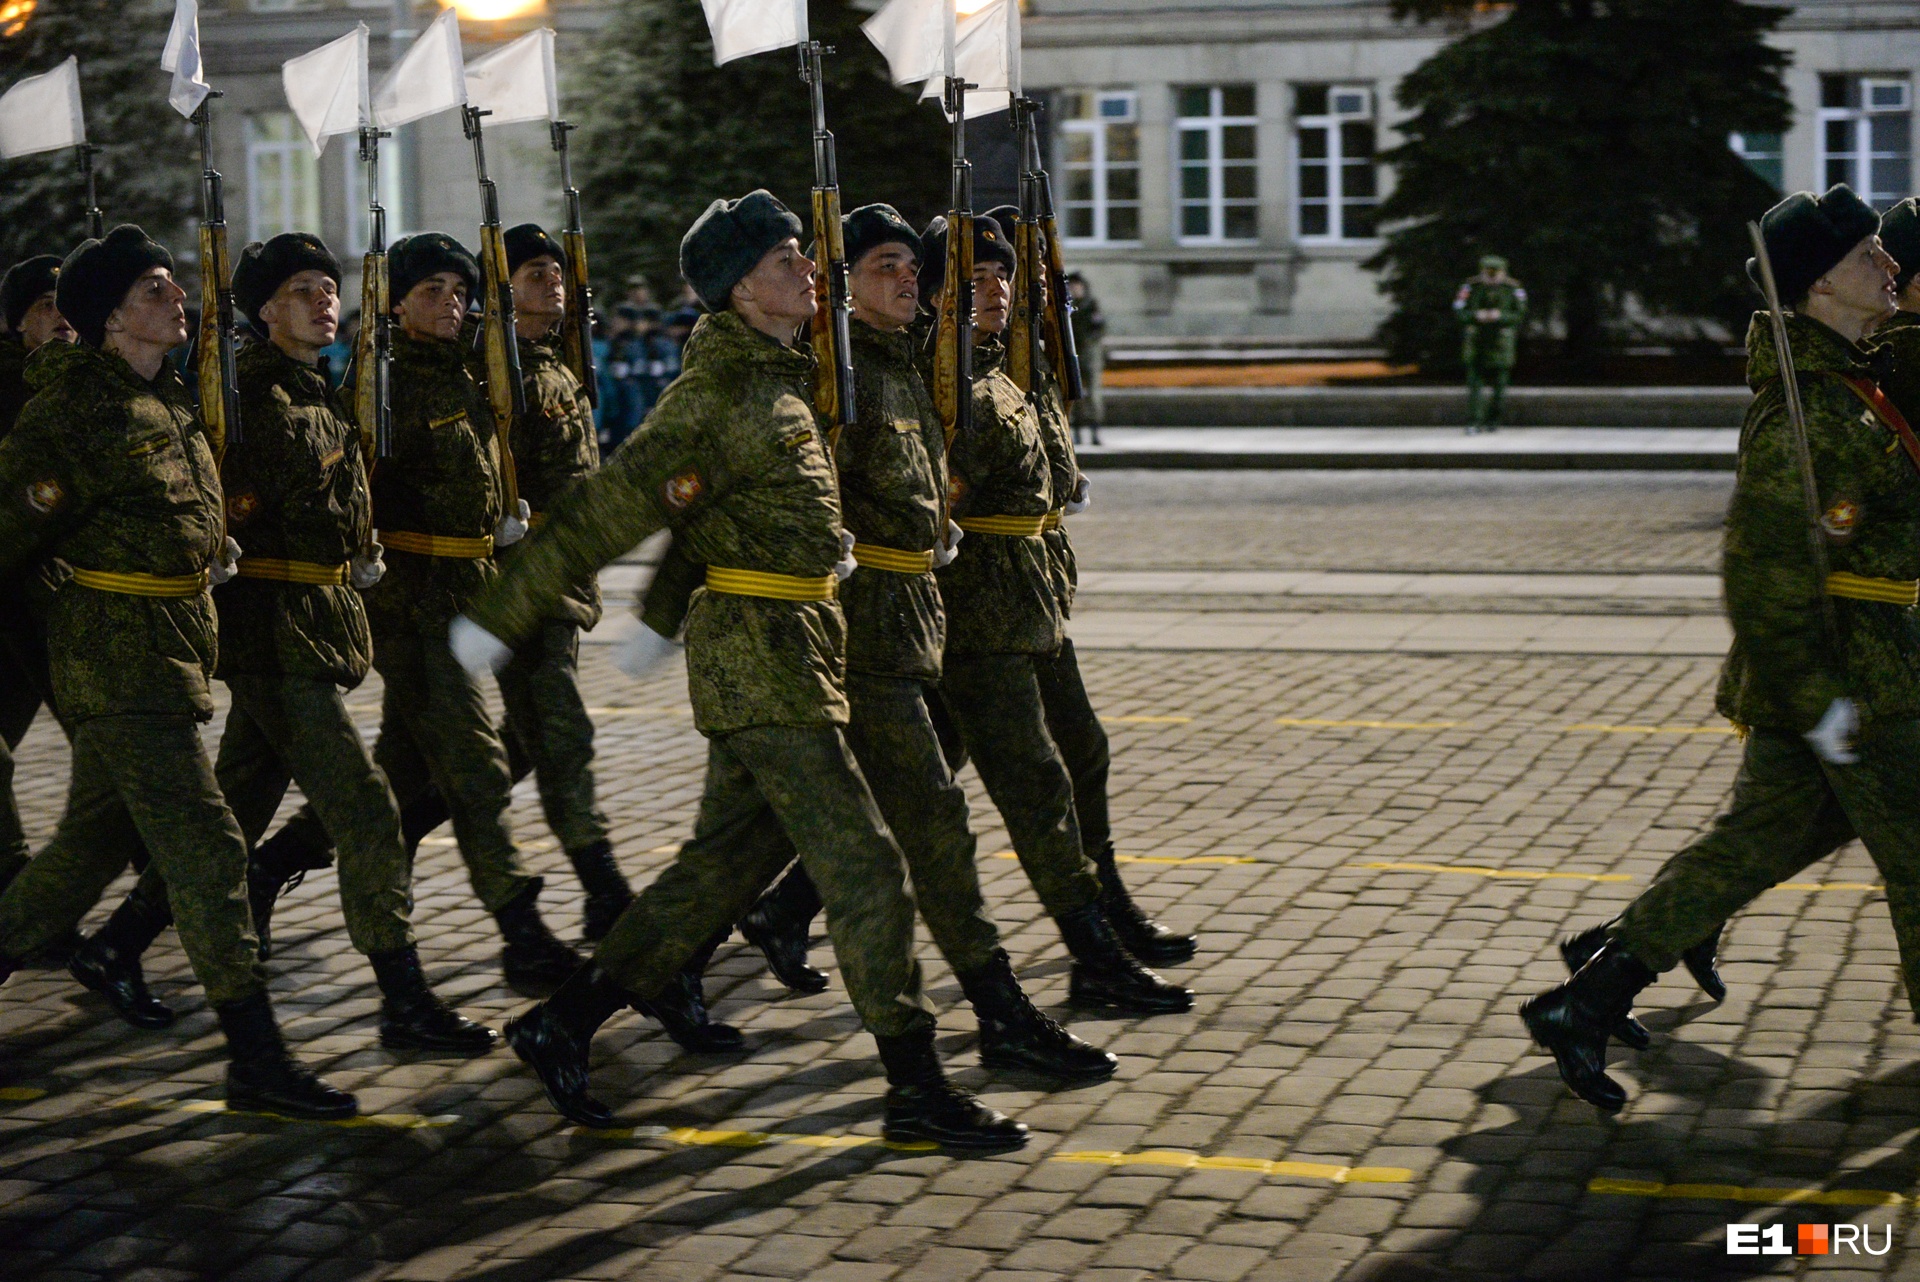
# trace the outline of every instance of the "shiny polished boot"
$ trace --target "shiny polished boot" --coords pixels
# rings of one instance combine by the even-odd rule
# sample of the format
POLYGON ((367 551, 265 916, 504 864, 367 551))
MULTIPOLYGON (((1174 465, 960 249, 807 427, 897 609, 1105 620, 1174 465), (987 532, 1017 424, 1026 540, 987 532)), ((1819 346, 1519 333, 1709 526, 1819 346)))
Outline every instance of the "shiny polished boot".
POLYGON ((1567 982, 1524 1003, 1519 1012, 1535 1042, 1553 1055, 1561 1076, 1574 1094, 1608 1114, 1623 1108, 1626 1092, 1606 1074, 1606 1048, 1611 1031, 1631 1008, 1634 996, 1657 978, 1656 973, 1610 939, 1567 982))
MULTIPOLYGON (((1606 941, 1606 926, 1603 924, 1563 940, 1559 947, 1564 962, 1570 974, 1577 973, 1606 941)), ((1637 1051, 1647 1049, 1651 1043, 1650 1033, 1642 1023, 1629 1012, 1611 1031, 1610 1035, 1627 1047, 1637 1051)))
POLYGON ((1034 1006, 1020 985, 1004 950, 995 950, 993 959, 982 967, 955 974, 979 1021, 981 1062, 990 1068, 1027 1070, 1076 1082, 1088 1082, 1108 1079, 1117 1068, 1117 1058, 1079 1039, 1034 1006))
POLYGON ((135 1027, 153 1030, 168 1028, 175 1022, 175 1012, 149 993, 141 966, 141 956, 171 920, 171 915, 147 903, 136 892, 122 901, 105 924, 76 951, 67 969, 85 987, 103 997, 116 1014, 135 1027))
POLYGON ((1183 1012, 1192 1009, 1193 997, 1190 990, 1168 983, 1129 954, 1097 902, 1054 918, 1073 960, 1069 996, 1075 1004, 1103 1006, 1131 1013, 1148 1015, 1183 1012))
POLYGON ((1150 965, 1175 964, 1191 960, 1197 952, 1197 938, 1168 930, 1147 916, 1133 901, 1120 876, 1114 845, 1110 841, 1093 857, 1101 887, 1100 903, 1105 914, 1127 951, 1140 961, 1150 965))
POLYGON ((331 1086, 290 1056, 283 1041, 266 992, 215 1007, 229 1046, 230 1059, 226 1082, 226 1098, 230 1109, 259 1111, 309 1120, 341 1120, 358 1115, 357 1101, 352 1095, 331 1086))
POLYGON ((664 989, 652 998, 633 997, 631 1004, 636 1011, 659 1022, 682 1049, 697 1053, 729 1053, 744 1050, 745 1040, 738 1028, 711 1020, 705 1003, 702 977, 714 951, 732 932, 723 930, 707 941, 668 982, 664 989))
POLYGON ((542 887, 542 880, 536 877, 517 895, 494 913, 504 941, 502 966, 508 986, 531 993, 552 992, 583 965, 583 959, 549 930, 540 914, 537 901, 542 887))
POLYGON ((887 1140, 897 1142, 930 1141, 949 1148, 979 1151, 1004 1151, 1025 1146, 1028 1128, 983 1104, 971 1094, 947 1080, 934 1048, 934 1029, 930 1020, 923 1027, 896 1037, 875 1037, 888 1081, 883 1132, 887 1140))
POLYGON ((537 1005, 524 1015, 506 1022, 505 1037, 517 1056, 537 1073, 554 1108, 573 1123, 593 1129, 610 1129, 614 1123, 614 1113, 589 1093, 588 1052, 593 1034, 614 1013, 630 1003, 628 994, 606 973, 590 963, 579 968, 546 1002, 537 1005))
POLYGON ((1681 960, 1702 991, 1715 1003, 1723 1002, 1727 994, 1727 988, 1717 969, 1717 955, 1720 939, 1724 929, 1724 924, 1714 930, 1710 936, 1681 954, 1681 960))
POLYGON ((795 992, 810 994, 825 991, 830 981, 828 974, 810 965, 807 960, 811 923, 823 906, 816 889, 800 863, 796 862, 783 878, 759 898, 737 925, 745 939, 765 956, 771 971, 782 984, 795 992))
POLYGON ((601 840, 567 854, 586 893, 582 940, 590 945, 602 941, 635 895, 615 860, 609 840, 601 840))
POLYGON ((416 947, 409 946, 367 955, 383 995, 380 1030, 383 1047, 473 1057, 489 1053, 500 1040, 495 1030, 467 1019, 438 998, 427 984, 416 947))
POLYGON ((334 851, 326 841, 324 831, 317 822, 309 823, 290 822, 254 849, 248 863, 247 886, 249 905, 258 942, 258 958, 263 961, 270 959, 272 948, 271 921, 278 898, 301 884, 307 872, 326 868, 333 862, 334 851))

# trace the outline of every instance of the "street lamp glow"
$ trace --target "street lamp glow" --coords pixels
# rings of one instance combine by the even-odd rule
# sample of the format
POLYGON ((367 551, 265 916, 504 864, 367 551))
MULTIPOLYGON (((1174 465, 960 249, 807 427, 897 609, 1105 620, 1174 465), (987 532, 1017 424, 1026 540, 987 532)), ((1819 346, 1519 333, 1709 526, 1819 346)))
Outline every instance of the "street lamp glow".
POLYGON ((26 25, 37 4, 37 0, 5 0, 0 5, 0 38, 11 37, 19 33, 26 25))
POLYGON ((442 0, 442 6, 455 8, 462 18, 479 21, 493 21, 523 17, 542 10, 545 6, 545 0, 442 0))

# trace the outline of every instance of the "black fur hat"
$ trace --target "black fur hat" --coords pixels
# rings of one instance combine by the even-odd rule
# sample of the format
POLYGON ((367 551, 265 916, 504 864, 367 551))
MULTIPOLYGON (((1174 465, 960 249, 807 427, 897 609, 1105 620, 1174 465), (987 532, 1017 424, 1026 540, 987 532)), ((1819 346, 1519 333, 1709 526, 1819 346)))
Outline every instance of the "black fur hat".
POLYGON ((897 243, 906 245, 918 259, 924 254, 921 238, 892 205, 882 203, 874 203, 857 208, 842 218, 844 250, 850 267, 855 264, 868 252, 884 244, 897 243))
MULTIPOLYGON (((1885 249, 1900 265, 1895 280, 1896 290, 1904 290, 1920 268, 1920 200, 1910 197, 1895 205, 1882 218, 1879 232, 1885 249)), ((5 286, 0 284, 0 296, 4 296, 5 286)))
POLYGON ((261 336, 268 331, 259 318, 259 311, 290 277, 307 270, 317 270, 331 278, 337 289, 343 278, 341 265, 337 258, 317 236, 302 232, 288 232, 264 242, 251 242, 241 252, 232 272, 232 287, 235 305, 261 336))
POLYGON ((169 249, 148 237, 138 225, 122 224, 111 230, 103 239, 86 239, 68 255, 60 267, 56 287, 57 308, 75 328, 83 342, 95 348, 103 346, 106 321, 127 296, 135 281, 157 265, 171 272, 175 263, 169 249))
POLYGON ((510 276, 527 262, 542 256, 551 256, 564 268, 568 261, 562 245, 543 228, 533 223, 524 223, 505 230, 503 237, 507 258, 508 272, 510 276))
MULTIPOLYGON (((922 304, 930 308, 944 285, 944 280, 948 223, 943 214, 934 218, 922 235, 924 250, 919 277, 922 304)), ((986 214, 973 217, 973 262, 1000 262, 1010 273, 1016 270, 1016 258, 1013 246, 998 221, 986 214)))
MULTIPOLYGON (((1836 184, 1820 197, 1808 192, 1795 192, 1769 210, 1760 221, 1782 307, 1798 307, 1814 283, 1840 262, 1859 242, 1879 230, 1881 216, 1844 184, 1836 184)), ((1761 279, 1757 259, 1747 260, 1747 273, 1757 286, 1761 279)))
POLYGON ((477 260, 460 242, 442 232, 420 232, 394 243, 389 250, 389 297, 396 306, 419 283, 440 272, 452 272, 461 276, 467 285, 469 301, 478 294, 480 287, 480 269, 477 260))
POLYGON ((708 309, 720 312, 728 307, 732 288, 753 269, 766 254, 787 239, 802 237, 802 221, 766 189, 757 189, 733 201, 715 200, 689 228, 680 245, 680 266, 683 277, 708 309))
POLYGON ((12 266, 0 280, 0 313, 4 315, 9 330, 18 331, 28 310, 42 297, 55 290, 62 260, 56 255, 45 254, 26 259, 12 266))

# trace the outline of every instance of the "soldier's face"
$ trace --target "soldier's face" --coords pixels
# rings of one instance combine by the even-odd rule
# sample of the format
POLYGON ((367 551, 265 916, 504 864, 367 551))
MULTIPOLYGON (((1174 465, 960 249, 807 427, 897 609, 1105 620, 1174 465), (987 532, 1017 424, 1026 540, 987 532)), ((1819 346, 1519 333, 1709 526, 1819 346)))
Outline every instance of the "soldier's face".
POLYGON ((812 319, 817 307, 814 283, 815 263, 801 249, 796 238, 788 238, 765 255, 735 287, 735 296, 773 321, 790 323, 796 326, 812 319))
POLYGON ((855 316, 882 331, 897 331, 909 325, 915 317, 919 299, 918 258, 906 244, 890 242, 870 250, 855 263, 850 271, 849 284, 855 316))
POLYGON ((1842 260, 1815 283, 1813 291, 1828 294, 1833 304, 1845 311, 1859 315, 1872 323, 1896 310, 1895 278, 1899 266, 1884 249, 1877 235, 1870 235, 1858 243, 1842 260))
POLYGON ((434 274, 413 286, 394 308, 404 332, 417 339, 453 340, 457 338, 467 310, 467 287, 464 278, 456 272, 447 271, 434 274))
POLYGON ((188 332, 185 308, 186 292, 175 283, 168 269, 156 265, 136 280, 105 324, 109 335, 118 335, 127 342, 165 349, 172 348, 186 341, 188 332))
POLYGON ((32 304, 22 319, 20 331, 25 349, 30 352, 50 341, 72 343, 77 341, 77 332, 58 310, 54 293, 50 291, 32 304))
POLYGON ((323 271, 308 269, 291 276, 260 309, 260 318, 267 325, 271 339, 285 349, 290 345, 317 350, 331 344, 338 332, 340 301, 336 283, 323 271))
POLYGON ((999 334, 1006 328, 1011 302, 1011 277, 1007 267, 997 262, 976 262, 973 271, 974 317, 973 321, 976 332, 989 335, 999 334))
POLYGON ((564 317, 566 308, 565 274, 559 262, 550 255, 543 255, 522 264, 511 276, 512 295, 517 316, 537 321, 555 322, 564 317))

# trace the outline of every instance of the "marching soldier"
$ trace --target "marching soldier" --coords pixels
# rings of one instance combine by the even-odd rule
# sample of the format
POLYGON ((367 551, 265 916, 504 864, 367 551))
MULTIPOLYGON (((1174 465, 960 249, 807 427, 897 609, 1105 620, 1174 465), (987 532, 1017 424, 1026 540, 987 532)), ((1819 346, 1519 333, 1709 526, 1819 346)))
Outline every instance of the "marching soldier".
POLYGON ((1889 367, 1881 380, 1885 391, 1911 423, 1920 422, 1920 199, 1910 197, 1896 204, 1882 219, 1880 234, 1884 248, 1898 264, 1895 280, 1897 311, 1876 329, 1873 336, 1886 350, 1889 367))
POLYGON ((1480 272, 1461 285, 1453 301, 1453 311, 1462 328, 1462 359, 1465 367, 1470 419, 1468 434, 1495 431, 1502 417, 1506 387, 1516 360, 1518 334, 1527 310, 1527 291, 1507 274, 1507 259, 1489 254, 1480 260, 1480 272))
POLYGON ((502 664, 571 585, 657 529, 672 528, 705 570, 705 589, 694 594, 686 629, 689 682, 696 726, 711 741, 705 791, 694 835, 671 865, 634 900, 584 967, 548 1001, 507 1025, 509 1044, 538 1072, 556 1108, 582 1126, 610 1126, 613 1114, 588 1093, 587 1048, 594 1031, 620 1007, 661 992, 696 950, 739 917, 797 850, 829 902, 829 924, 854 1006, 877 1042, 887 1075, 886 1135, 972 1148, 1019 1147, 1026 1131, 949 1082, 940 1065, 913 945, 913 908, 902 857, 848 748, 844 618, 834 598, 839 580, 852 570, 831 457, 812 410, 813 359, 791 340, 815 312, 814 263, 800 250, 801 221, 769 194, 759 190, 734 201, 714 201, 682 240, 681 270, 710 308, 689 341, 683 373, 604 469, 576 485, 550 513, 540 532, 453 627, 453 645, 472 668, 502 664))
POLYGON ((209 687, 217 633, 208 582, 231 578, 240 548, 224 531, 222 489, 209 442, 167 353, 186 339, 185 293, 171 279, 172 256, 135 226, 124 225, 72 252, 58 275, 57 304, 82 342, 46 344, 35 353, 27 375, 36 395, 0 448, 0 575, 53 553, 72 568, 50 606, 48 640, 54 690, 74 743, 69 803, 54 837, 0 895, 0 975, 79 920, 126 864, 127 831, 139 833, 165 881, 187 954, 228 1039, 228 1103, 303 1117, 340 1118, 358 1111, 353 1097, 324 1083, 290 1057, 283 1043, 258 965, 244 896, 246 842, 215 781, 198 729, 215 711, 209 687))
POLYGON ((1727 519, 1723 564, 1725 597, 1735 636, 1719 685, 1718 710, 1748 732, 1730 806, 1710 832, 1667 862, 1650 887, 1604 930, 1604 941, 1567 982, 1523 1005, 1521 1015, 1536 1042, 1553 1054, 1563 1078, 1579 1097, 1610 1113, 1622 1107, 1626 1094, 1606 1073, 1606 1041, 1629 1020, 1634 996, 1747 902, 1858 836, 1883 875, 1910 1002, 1920 1009, 1920 797, 1920 649, 1911 614, 1920 593, 1920 438, 1876 383, 1861 340, 1894 309, 1895 266, 1879 244, 1879 215, 1842 184, 1822 195, 1795 193, 1766 213, 1761 227, 1784 307, 1819 511, 1808 512, 1793 423, 1782 386, 1783 360, 1764 312, 1755 317, 1747 338, 1749 383, 1756 393, 1742 432, 1738 477, 1727 519))

